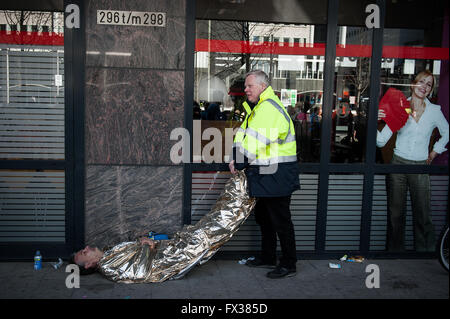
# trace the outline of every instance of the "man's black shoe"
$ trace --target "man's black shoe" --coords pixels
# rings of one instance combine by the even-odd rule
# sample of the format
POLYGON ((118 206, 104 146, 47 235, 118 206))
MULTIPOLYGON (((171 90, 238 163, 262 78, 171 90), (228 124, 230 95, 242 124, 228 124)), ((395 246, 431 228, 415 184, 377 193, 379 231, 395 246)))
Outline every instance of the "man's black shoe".
POLYGON ((277 266, 274 270, 267 273, 267 277, 272 279, 276 279, 286 277, 291 277, 296 275, 296 269, 294 268, 286 268, 281 266, 277 266))
POLYGON ((246 265, 250 267, 261 268, 266 268, 271 269, 275 268, 276 264, 276 262, 270 263, 264 261, 258 258, 251 260, 247 260, 246 265))

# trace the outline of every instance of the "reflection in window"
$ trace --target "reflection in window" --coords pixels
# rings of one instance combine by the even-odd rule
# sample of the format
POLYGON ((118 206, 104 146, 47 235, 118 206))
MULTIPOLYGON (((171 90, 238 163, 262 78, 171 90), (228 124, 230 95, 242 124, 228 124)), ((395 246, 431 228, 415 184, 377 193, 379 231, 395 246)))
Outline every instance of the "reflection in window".
MULTIPOLYGON (((246 98, 244 91, 244 75, 251 70, 258 69, 265 71, 269 75, 272 87, 287 109, 294 122, 296 132, 298 159, 303 162, 318 162, 320 155, 320 125, 322 104, 325 45, 323 37, 326 26, 269 24, 231 21, 196 20, 196 36, 194 106, 195 117, 201 119, 201 130, 212 126, 224 132, 225 128, 238 127, 246 115, 242 104, 246 98)), ((224 149, 222 154, 227 155, 232 149, 224 149)), ((221 143, 231 147, 232 141, 221 143)))
POLYGON ((331 156, 330 161, 336 163, 365 162, 365 154, 368 106, 370 86, 370 74, 372 30, 365 28, 341 26, 339 29, 339 35, 336 54, 337 56, 335 66, 336 73, 335 90, 335 96, 332 115, 331 150, 331 156))

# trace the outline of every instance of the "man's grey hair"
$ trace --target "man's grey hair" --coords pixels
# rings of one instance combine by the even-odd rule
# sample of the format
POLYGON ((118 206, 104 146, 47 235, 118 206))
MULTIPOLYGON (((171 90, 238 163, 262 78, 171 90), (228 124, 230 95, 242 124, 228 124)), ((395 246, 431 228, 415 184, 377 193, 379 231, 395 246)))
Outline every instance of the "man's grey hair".
POLYGON ((267 88, 270 84, 269 78, 268 76, 264 71, 260 70, 254 70, 249 72, 245 75, 245 79, 246 78, 251 75, 255 76, 256 79, 258 83, 260 83, 264 84, 267 88))

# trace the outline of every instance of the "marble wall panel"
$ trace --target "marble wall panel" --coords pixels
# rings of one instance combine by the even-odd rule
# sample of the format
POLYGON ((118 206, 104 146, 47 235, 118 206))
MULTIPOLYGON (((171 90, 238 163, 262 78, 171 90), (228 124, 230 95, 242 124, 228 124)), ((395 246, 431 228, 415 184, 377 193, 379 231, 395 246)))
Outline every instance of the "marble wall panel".
POLYGON ((85 204, 85 240, 87 244, 103 247, 133 238, 137 235, 150 231, 172 234, 182 226, 182 166, 174 166, 170 159, 170 149, 175 142, 170 140, 170 132, 175 128, 183 126, 184 116, 185 20, 186 0, 126 0, 88 0, 85 7, 86 27, 85 140, 86 171, 85 204), (97 25, 97 10, 166 12, 166 27, 156 27, 97 25))
POLYGON ((170 148, 175 142, 170 140, 170 133, 174 128, 183 126, 184 112, 184 72, 180 71, 127 69, 87 68, 86 73, 85 104, 85 143, 87 164, 132 164, 172 165, 170 158, 170 148))
POLYGON ((86 66, 92 66, 173 69, 185 69, 185 0, 149 0, 90 0, 86 6, 86 66), (166 12, 166 27, 110 25, 97 24, 97 10, 109 10, 155 12, 166 12))
POLYGON ((132 239, 139 235, 153 231, 164 233, 171 235, 182 227, 182 167, 146 166, 107 166, 93 165, 87 166, 86 173, 85 237, 85 244, 103 247, 132 239))

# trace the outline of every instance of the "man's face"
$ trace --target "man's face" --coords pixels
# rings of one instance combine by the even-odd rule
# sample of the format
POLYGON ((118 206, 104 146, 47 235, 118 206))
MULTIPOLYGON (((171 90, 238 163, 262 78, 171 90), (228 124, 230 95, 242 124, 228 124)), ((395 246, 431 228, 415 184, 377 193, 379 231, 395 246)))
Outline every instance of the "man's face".
POLYGON ((93 247, 87 246, 85 248, 79 251, 75 254, 74 259, 75 263, 79 265, 84 265, 85 268, 89 268, 97 264, 97 262, 102 258, 103 254, 97 247, 93 247))
POLYGON ((246 93, 248 101, 252 102, 253 103, 258 103, 260 95, 266 88, 264 84, 260 83, 257 81, 255 76, 253 75, 249 75, 245 80, 245 88, 244 92, 246 93))

